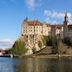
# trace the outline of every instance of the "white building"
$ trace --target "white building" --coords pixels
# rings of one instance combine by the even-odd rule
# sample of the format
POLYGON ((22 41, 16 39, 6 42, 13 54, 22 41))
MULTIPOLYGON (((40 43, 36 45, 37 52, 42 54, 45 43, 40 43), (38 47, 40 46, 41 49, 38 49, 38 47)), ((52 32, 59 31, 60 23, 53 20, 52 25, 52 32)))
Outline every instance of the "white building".
POLYGON ((64 21, 64 23, 62 24, 53 25, 51 24, 44 24, 40 22, 37 20, 32 21, 28 20, 28 18, 25 19, 22 25, 21 30, 21 34, 22 36, 27 35, 40 35, 45 36, 49 36, 53 35, 51 36, 58 35, 62 37, 72 37, 72 25, 70 25, 72 24, 68 25, 68 18, 67 14, 65 14, 64 21))
POLYGON ((50 35, 51 27, 49 25, 41 23, 42 22, 36 21, 30 21, 26 19, 26 21, 25 19, 22 25, 21 34, 24 35, 43 35, 47 36, 50 35))
POLYGON ((46 24, 39 22, 41 21, 36 20, 30 21, 32 20, 28 20, 28 18, 25 19, 21 27, 21 38, 20 36, 21 40, 23 39, 26 44, 26 47, 28 50, 26 54, 27 55, 29 55, 33 53, 32 50, 33 49, 35 49, 35 51, 39 51, 40 49, 39 45, 38 45, 40 41, 43 45, 42 40, 43 36, 58 36, 62 38, 65 37, 72 37, 72 25, 70 25, 72 24, 68 25, 68 18, 67 14, 65 14, 64 21, 64 23, 63 24, 59 24, 55 25, 54 23, 54 25, 50 24, 46 24))

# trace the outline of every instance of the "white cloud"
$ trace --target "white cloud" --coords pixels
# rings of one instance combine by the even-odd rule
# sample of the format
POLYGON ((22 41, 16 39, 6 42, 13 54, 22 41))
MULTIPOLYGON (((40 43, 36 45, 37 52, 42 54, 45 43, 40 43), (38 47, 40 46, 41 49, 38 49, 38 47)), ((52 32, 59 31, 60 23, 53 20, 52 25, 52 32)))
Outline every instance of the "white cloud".
POLYGON ((4 49, 9 48, 11 48, 14 43, 14 40, 8 39, 3 39, 1 40, 0 41, 0 48, 4 49))
POLYGON ((49 18, 47 17, 45 20, 45 22, 49 23, 47 22, 49 22, 49 18))
POLYGON ((34 9, 38 7, 41 6, 41 0, 26 0, 26 3, 29 9, 30 8, 32 10, 36 10, 34 9))
POLYGON ((53 20, 51 24, 57 24, 57 21, 54 20, 54 22, 53 20))
POLYGON ((57 24, 57 21, 53 20, 51 22, 50 18, 47 17, 45 20, 46 23, 57 24))
POLYGON ((44 13, 45 16, 48 16, 52 18, 63 18, 65 14, 65 13, 53 11, 47 10, 45 10, 44 13))
POLYGON ((72 18, 68 20, 68 24, 71 24, 72 26, 72 18))
MULTIPOLYGON (((53 24, 55 22, 59 22, 54 20, 56 20, 60 19, 63 20, 65 15, 65 12, 58 12, 54 10, 50 11, 51 10, 45 10, 44 12, 44 16, 45 16, 47 21, 48 18, 54 21, 53 24)), ((72 22, 72 15, 69 11, 68 13, 67 11, 68 19, 70 22, 71 24, 72 22)))

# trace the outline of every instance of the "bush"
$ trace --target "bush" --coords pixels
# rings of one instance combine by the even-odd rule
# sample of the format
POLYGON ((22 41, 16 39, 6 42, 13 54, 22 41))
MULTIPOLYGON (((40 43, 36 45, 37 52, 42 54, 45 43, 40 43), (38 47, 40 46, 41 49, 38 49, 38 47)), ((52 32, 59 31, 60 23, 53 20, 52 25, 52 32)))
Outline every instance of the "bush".
POLYGON ((25 47, 25 42, 23 41, 16 41, 13 46, 11 50, 11 53, 15 55, 24 55, 27 51, 27 49, 25 47))
POLYGON ((44 36, 43 38, 43 42, 45 46, 52 46, 52 37, 48 36, 44 36))
POLYGON ((60 54, 64 54, 66 49, 65 49, 64 45, 62 41, 60 41, 58 45, 58 53, 60 54))
POLYGON ((68 37, 65 37, 63 40, 64 43, 69 46, 72 46, 72 39, 68 37))
POLYGON ((44 40, 43 41, 46 47, 47 46, 52 46, 52 53, 54 54, 58 53, 58 49, 59 39, 55 36, 44 36, 44 40))
POLYGON ((58 53, 58 49, 59 39, 55 36, 54 36, 50 39, 52 39, 52 53, 54 54, 58 53))
POLYGON ((41 41, 38 41, 38 45, 41 49, 42 45, 41 41))

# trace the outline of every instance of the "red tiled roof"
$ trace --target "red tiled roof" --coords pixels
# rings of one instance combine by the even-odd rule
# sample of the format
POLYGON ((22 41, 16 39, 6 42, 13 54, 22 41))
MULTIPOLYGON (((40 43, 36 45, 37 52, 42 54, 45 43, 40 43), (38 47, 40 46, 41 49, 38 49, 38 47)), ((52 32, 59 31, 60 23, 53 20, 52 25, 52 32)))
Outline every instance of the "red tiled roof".
MULTIPOLYGON (((37 20, 31 21, 27 20, 26 23, 31 26, 42 26, 43 24, 42 22, 41 24, 41 22, 37 20)), ((60 24, 56 25, 46 24, 44 25, 47 25, 47 27, 54 27, 60 29, 62 28, 60 27, 64 26, 60 24)))
POLYGON ((37 21, 27 21, 27 24, 30 25, 34 26, 43 25, 41 22, 37 21))

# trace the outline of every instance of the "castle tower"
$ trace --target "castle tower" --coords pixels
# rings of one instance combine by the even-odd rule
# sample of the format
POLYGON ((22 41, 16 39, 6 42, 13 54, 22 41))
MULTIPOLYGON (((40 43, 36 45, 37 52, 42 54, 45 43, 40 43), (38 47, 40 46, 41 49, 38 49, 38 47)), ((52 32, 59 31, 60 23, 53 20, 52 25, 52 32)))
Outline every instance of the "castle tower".
POLYGON ((64 32, 63 33, 64 37, 67 37, 68 25, 67 26, 68 22, 68 18, 67 13, 66 11, 64 18, 64 24, 63 22, 64 25, 63 30, 64 32))
POLYGON ((24 32, 25 34, 24 29, 24 25, 26 27, 26 31, 27 29, 26 25, 27 26, 28 17, 26 17, 23 21, 23 22, 21 26, 21 36, 24 36, 24 32))
POLYGON ((67 12, 65 13, 64 22, 65 27, 68 23, 68 19, 67 12))

